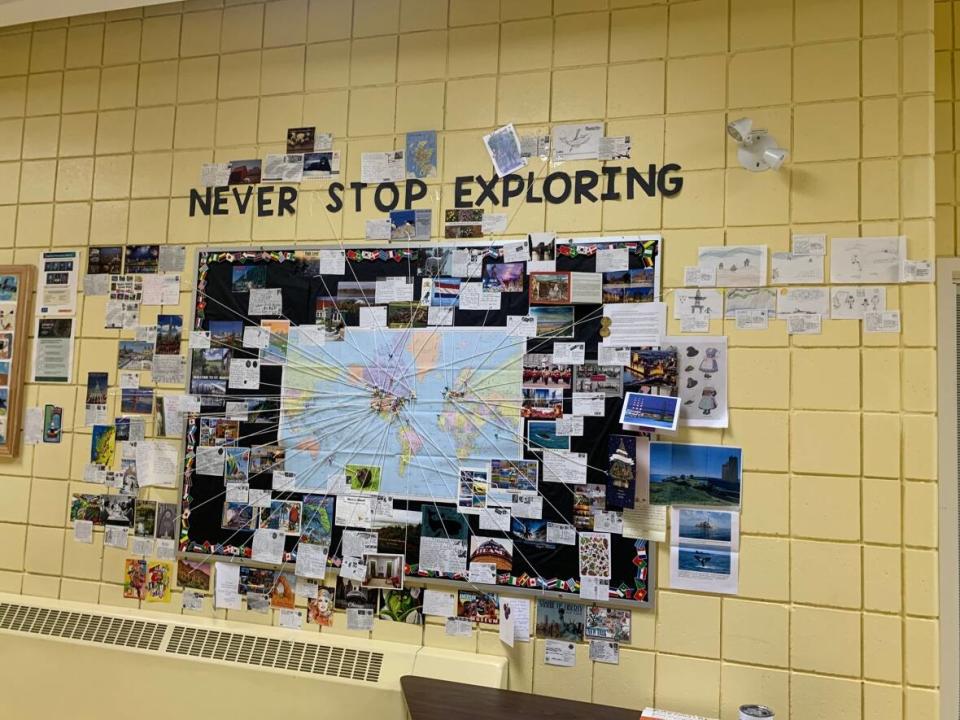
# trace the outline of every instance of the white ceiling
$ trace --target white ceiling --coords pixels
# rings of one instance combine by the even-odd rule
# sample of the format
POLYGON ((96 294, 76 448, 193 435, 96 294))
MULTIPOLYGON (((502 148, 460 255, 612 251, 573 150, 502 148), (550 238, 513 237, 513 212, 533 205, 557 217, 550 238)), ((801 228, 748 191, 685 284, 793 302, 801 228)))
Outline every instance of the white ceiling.
POLYGON ((15 25, 37 21, 150 5, 164 4, 171 0, 0 0, 0 27, 15 25))

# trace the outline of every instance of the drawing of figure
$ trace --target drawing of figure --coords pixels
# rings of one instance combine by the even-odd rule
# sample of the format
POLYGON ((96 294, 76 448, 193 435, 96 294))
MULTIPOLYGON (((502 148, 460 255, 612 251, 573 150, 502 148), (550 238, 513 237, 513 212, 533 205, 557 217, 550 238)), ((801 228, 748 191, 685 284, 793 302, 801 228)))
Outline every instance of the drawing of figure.
POLYGON ((718 350, 717 348, 705 348, 705 357, 701 362, 699 368, 701 372, 705 373, 705 376, 709 378, 714 373, 718 372, 718 364, 717 360, 718 350))
POLYGON ((710 386, 705 386, 702 390, 701 397, 698 406, 704 415, 708 415, 717 407, 716 396, 717 392, 716 389, 710 386))

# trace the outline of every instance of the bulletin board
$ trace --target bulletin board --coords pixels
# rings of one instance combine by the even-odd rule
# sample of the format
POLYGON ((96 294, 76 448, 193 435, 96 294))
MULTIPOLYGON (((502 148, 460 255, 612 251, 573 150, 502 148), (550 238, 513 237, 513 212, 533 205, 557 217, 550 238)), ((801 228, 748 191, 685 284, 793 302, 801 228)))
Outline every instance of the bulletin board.
POLYGON ((0 266, 0 457, 13 458, 19 454, 21 430, 21 417, 24 389, 24 373, 29 361, 27 357, 27 340, 31 321, 30 316, 35 270, 33 266, 17 265, 0 266))
MULTIPOLYGON (((518 276, 490 267, 508 263, 508 247, 519 241, 428 243, 252 250, 204 249, 198 255, 191 330, 209 334, 210 348, 191 347, 187 391, 201 399, 200 414, 188 416, 185 426, 185 460, 181 488, 180 556, 196 559, 241 559, 251 566, 251 544, 262 513, 274 513, 282 502, 297 508, 297 526, 288 525, 283 564, 290 570, 310 525, 329 543, 328 569, 340 567, 343 529, 336 505, 372 491, 380 506, 371 523, 354 526, 377 532, 377 552, 404 555, 404 584, 477 588, 463 572, 442 572, 421 567, 421 539, 429 537, 462 538, 472 561, 477 553, 497 566, 496 584, 482 585, 484 592, 508 591, 575 599, 579 594, 583 551, 578 542, 581 532, 593 533, 592 510, 631 508, 634 498, 615 497, 633 478, 617 478, 611 455, 633 452, 637 435, 621 429, 619 421, 626 370, 605 397, 603 417, 583 417, 583 434, 568 437, 569 452, 586 454, 586 485, 544 481, 543 456, 557 436, 541 445, 532 438, 561 413, 570 414, 574 387, 603 390, 604 377, 595 366, 603 327, 603 303, 660 300, 660 236, 558 239, 545 248, 534 236, 522 239, 534 262, 518 276), (377 391, 385 385, 374 379, 387 362, 383 349, 402 348, 409 377, 427 377, 433 368, 455 368, 470 375, 484 370, 489 412, 483 433, 469 416, 444 423, 442 406, 459 392, 455 383, 407 397, 377 391), (481 466, 497 469, 505 476, 533 467, 541 518, 512 516, 510 529, 480 529, 480 514, 465 509, 462 468, 481 466), (628 270, 602 274, 602 302, 570 302, 570 287, 556 289, 528 269, 553 266, 553 274, 596 274, 597 250, 626 249, 628 270), (352 433, 358 438, 397 409, 421 413, 408 436, 392 425, 380 448, 400 448, 399 453, 361 463, 343 455, 344 437, 332 448, 327 438, 352 433), (212 447, 223 447, 230 459, 225 474, 236 472, 235 459, 248 463, 244 480, 262 505, 267 492, 273 509, 227 506, 228 478, 204 473, 197 460, 212 447), (370 327, 374 286, 392 279, 413 299, 387 302, 387 327, 370 327), (397 484, 397 468, 408 474, 431 444, 433 469, 420 474, 444 479, 434 488, 397 484), (557 369, 549 360, 557 342, 585 344, 586 368, 557 369), (462 309, 457 302, 469 282, 499 293, 497 308, 462 309), (246 389, 232 386, 229 364, 259 362, 259 386, 246 389), (251 292, 278 289, 281 307, 269 315, 250 315, 251 292), (547 541, 543 533, 548 522, 577 530, 573 545, 547 541), (322 266, 320 251, 344 252, 342 273, 322 266), (523 337, 516 318, 538 315, 538 336, 523 337), (316 383, 346 382, 340 401, 330 385, 308 392, 303 384, 313 378, 316 383), (444 457, 441 436, 446 429, 460 457, 444 457), (356 477, 356 465, 383 467, 375 476, 356 477), (476 439, 462 454, 455 430, 461 420, 460 439, 476 439), (493 390, 495 373, 503 373, 505 390, 493 390), (493 458, 501 448, 515 448, 501 463, 493 458), (512 559, 502 559, 503 540, 512 545, 512 559), (359 368, 343 358, 360 356, 366 360, 359 368), (498 540, 478 548, 473 537, 498 540), (446 326, 427 325, 445 313, 446 326), (547 393, 526 392, 540 381, 547 393), (459 342, 460 356, 443 355, 459 342), (539 355, 536 368, 527 366, 530 355, 539 355), (501 415, 489 405, 499 403, 504 409, 501 415), (483 364, 496 357, 488 374, 483 364), (365 421, 364 408, 377 416, 365 421), (441 353, 429 362, 422 354, 441 353), (336 365, 335 379, 326 367, 336 365)), ((603 602, 634 607, 651 605, 655 544, 645 538, 609 534, 609 596, 603 602)))

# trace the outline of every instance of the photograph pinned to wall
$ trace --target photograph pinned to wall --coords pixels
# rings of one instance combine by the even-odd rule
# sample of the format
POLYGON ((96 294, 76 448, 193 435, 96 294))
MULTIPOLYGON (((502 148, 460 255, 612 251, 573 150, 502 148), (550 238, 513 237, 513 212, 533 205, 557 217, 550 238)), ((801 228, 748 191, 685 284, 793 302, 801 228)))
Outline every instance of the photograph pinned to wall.
POLYGON ((581 604, 538 598, 536 608, 536 637, 541 639, 556 640, 563 640, 571 642, 580 642, 583 638, 585 623, 585 607, 581 604))
POLYGON ((200 350, 194 350, 192 355, 190 389, 191 394, 203 396, 221 396, 226 394, 227 384, 229 376, 229 365, 231 358, 231 351, 226 348, 220 347, 200 350))
POLYGON ((403 587, 404 569, 405 563, 404 556, 399 554, 373 553, 364 553, 363 558, 366 569, 366 575, 362 586, 368 588, 391 589, 399 589, 403 587))
POLYGON ((261 327, 267 331, 268 335, 267 347, 260 349, 260 360, 263 365, 269 365, 273 366, 286 364, 290 330, 291 324, 289 320, 281 319, 265 319, 260 322, 261 327))
POLYGON ((428 315, 429 307, 416 301, 407 301, 403 302, 392 302, 387 304, 387 327, 393 329, 427 328, 428 324, 428 315))
POLYGON ((559 389, 539 388, 522 388, 521 416, 525 418, 540 419, 555 419, 563 416, 563 390, 559 389))
POLYGON ((216 320, 209 321, 210 343, 211 349, 221 348, 238 349, 242 349, 243 328, 244 326, 243 321, 237 320, 224 321, 216 320))
POLYGON ((508 573, 512 570, 513 562, 513 542, 509 539, 471 535, 470 544, 469 563, 494 564, 498 573, 508 573))
POLYGON ((379 593, 377 588, 364 588, 359 581, 337 577, 335 604, 336 609, 360 609, 369 610, 376 609, 379 593))
POLYGON ((364 493, 378 493, 380 488, 382 468, 379 466, 355 464, 347 464, 344 468, 346 486, 352 491, 364 493))
POLYGON ((199 590, 209 593, 212 567, 209 563, 199 562, 181 558, 178 562, 177 575, 177 583, 180 587, 199 590))
POLYGON ((177 513, 177 503, 158 503, 157 507, 156 526, 156 538, 159 540, 175 540, 177 513))
POLYGON ((227 530, 255 530, 255 514, 256 508, 245 502, 232 502, 228 501, 224 503, 221 520, 221 528, 227 530))
POLYGON ((602 639, 628 643, 631 639, 631 611, 624 609, 619 609, 596 606, 586 607, 584 637, 588 639, 602 639))
POLYGON ((540 232, 527 234, 527 240, 529 255, 528 272, 551 272, 555 270, 556 250, 556 240, 555 233, 549 232, 540 232))
POLYGON ((688 317, 703 317, 709 319, 723 318, 723 296, 722 291, 699 288, 695 289, 676 289, 673 293, 673 316, 675 320, 681 320, 688 317))
POLYGON ((437 132, 434 130, 424 131, 408 132, 405 137, 405 150, 406 178, 411 179, 419 179, 437 177, 437 132))
POLYGON ((489 489, 489 467, 460 467, 459 471, 458 490, 458 509, 461 513, 478 514, 480 510, 486 508, 489 489))
POLYGON ((518 540, 527 543, 532 543, 552 548, 556 546, 547 542, 547 531, 548 521, 543 519, 512 517, 510 533, 518 540))
POLYGON ((768 318, 772 318, 776 315, 777 299, 777 293, 775 288, 736 288, 725 290, 725 318, 735 320, 740 312, 760 311, 766 313, 768 318))
POLYGON ((650 504, 658 505, 739 506, 741 494, 742 450, 737 447, 651 442, 649 450, 650 484, 650 504))
MULTIPOLYGON (((259 184, 262 178, 262 161, 259 159, 245 159, 243 160, 235 160, 229 162, 229 174, 228 185, 259 184)), ((128 264, 128 272, 132 272, 129 268, 128 264)))
POLYGON ((620 423, 630 430, 676 431, 679 417, 679 398, 665 395, 657 395, 632 392, 626 392, 620 417, 620 423))
POLYGON ((527 425, 527 449, 531 452, 537 453, 546 450, 570 450, 570 440, 569 436, 558 435, 556 429, 557 421, 537 420, 528 420, 527 425))
POLYGON ((244 265, 232 267, 232 283, 231 288, 233 293, 247 293, 254 289, 261 289, 266 287, 267 283, 267 269, 265 265, 258 264, 256 265, 244 265))
POLYGON ((123 246, 95 246, 88 249, 87 275, 116 275, 122 273, 123 251, 123 246))
POLYGON ((526 166, 526 160, 521 153, 520 142, 513 124, 511 123, 497 129, 491 133, 483 136, 483 141, 497 174, 502 178, 526 166))
POLYGON ((121 412, 127 414, 152 414, 153 410, 154 388, 123 388, 121 391, 121 412))
POLYGON ((278 572, 269 593, 271 607, 283 609, 291 609, 295 608, 296 598, 295 590, 296 586, 296 579, 293 573, 278 572))
POLYGON ((679 371, 676 395, 680 396, 680 426, 701 427, 728 427, 727 356, 727 337, 715 337, 691 338, 687 337, 663 337, 662 350, 676 353, 679 371))
POLYGON ((528 274, 529 288, 529 304, 552 305, 564 305, 570 303, 571 283, 570 272, 533 272, 528 274))
POLYGON ((553 161, 587 160, 597 159, 599 155, 600 143, 603 136, 603 128, 602 124, 570 124, 553 126, 551 137, 551 146, 553 150, 553 161))
POLYGON ((635 348, 630 351, 630 363, 625 367, 623 386, 624 391, 641 392, 646 394, 676 396, 679 383, 678 355, 676 349, 664 347, 663 349, 635 348))
POLYGON ((820 284, 824 282, 824 257, 817 255, 798 255, 791 253, 780 252, 771 254, 771 283, 776 284, 820 284))
POLYGON ((578 536, 579 570, 581 577, 605 578, 609 579, 612 573, 611 566, 611 537, 609 533, 603 532, 579 532, 578 536))
POLYGON ((432 209, 421 209, 419 210, 398 210, 389 212, 390 240, 429 240, 432 232, 432 209))
POLYGON ((652 302, 656 300, 655 285, 655 277, 656 273, 653 267, 628 269, 624 271, 612 271, 603 273, 602 288, 602 303, 639 303, 652 302))
POLYGON ((249 476, 249 464, 250 452, 249 448, 241 447, 226 447, 224 459, 224 479, 225 483, 244 483, 248 482, 249 476))
POLYGON ((716 287, 761 287, 767 284, 767 245, 744 245, 742 246, 720 246, 700 247, 698 254, 698 267, 716 273, 716 287))
POLYGON ((594 362, 589 362, 573 367, 573 383, 572 388, 574 392, 595 393, 602 393, 607 397, 621 397, 623 392, 623 380, 624 370, 623 366, 601 366, 594 362))
POLYGON ((862 320, 867 313, 881 312, 886 310, 886 287, 848 287, 836 286, 830 288, 830 318, 835 319, 845 319, 862 320))
POLYGON ((554 306, 529 307, 529 315, 536 320, 536 338, 573 338, 575 331, 575 308, 571 306, 554 306))
POLYGON ((149 500, 137 499, 135 503, 133 527, 135 536, 142 537, 154 537, 156 530, 156 519, 157 505, 156 501, 149 500))
POLYGON ((553 355, 544 353, 533 353, 523 355, 523 365, 522 386, 526 388, 538 388, 567 389, 571 388, 573 369, 571 365, 553 363, 553 355))
POLYGON ((312 152, 315 148, 316 127, 300 127, 298 128, 289 128, 287 132, 286 149, 287 153, 301 153, 312 152))
POLYGON ((739 513, 735 511, 705 510, 674 506, 671 511, 670 588, 729 594, 735 594, 738 589, 739 543, 739 513))
POLYGON ((830 247, 830 283, 899 283, 901 279, 901 269, 906 256, 906 236, 894 236, 890 237, 833 238, 830 247))
POLYGON ((482 624, 499 624, 499 598, 498 594, 462 590, 458 592, 457 605, 457 617, 482 624))
POLYGON ((157 322, 156 326, 157 332, 155 343, 155 354, 162 355, 174 355, 179 354, 182 337, 183 318, 182 315, 161 314, 157 316, 157 322))
POLYGON ((482 276, 484 289, 499 292, 515 293, 516 292, 524 292, 525 262, 512 262, 508 263, 491 263, 484 266, 482 276))
POLYGON ((483 237, 482 224, 484 209, 448 209, 444 211, 444 239, 474 239, 483 237))
POLYGON ((334 178, 340 176, 340 171, 341 159, 339 151, 322 151, 318 152, 308 152, 303 155, 303 169, 302 178, 306 180, 311 179, 321 180, 334 178))
POLYGON ((777 316, 782 317, 788 315, 806 314, 824 317, 829 315, 830 307, 830 299, 827 287, 803 287, 801 288, 780 288, 777 294, 777 316))
MULTIPOLYGON (((277 530, 287 535, 299 535, 301 530, 302 502, 287 500, 272 500, 269 507, 261 509, 259 520, 259 529, 277 530)), ((232 449, 227 447, 227 451, 232 449)))
POLYGON ((381 590, 381 595, 377 617, 382 620, 418 625, 423 624, 423 588, 404 588, 402 589, 387 589, 381 590))
POLYGON ((302 514, 300 534, 300 542, 308 544, 330 545, 335 514, 335 497, 327 495, 308 495, 304 496, 302 503, 302 514))

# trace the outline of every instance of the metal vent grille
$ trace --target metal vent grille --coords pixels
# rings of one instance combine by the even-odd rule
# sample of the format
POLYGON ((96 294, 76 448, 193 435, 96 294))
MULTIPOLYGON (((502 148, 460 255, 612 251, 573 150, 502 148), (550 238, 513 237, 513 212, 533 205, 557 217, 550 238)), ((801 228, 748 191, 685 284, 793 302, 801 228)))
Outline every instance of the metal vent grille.
POLYGON ((0 629, 100 644, 155 651, 159 651, 168 625, 140 620, 28 606, 18 604, 0 603, 0 629))
POLYGON ((238 633, 179 626, 175 626, 166 648, 167 653, 184 656, 217 660, 232 663, 272 668, 377 683, 383 662, 382 653, 260 637, 238 633))

